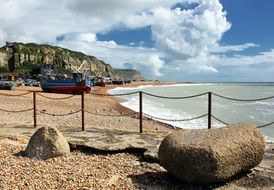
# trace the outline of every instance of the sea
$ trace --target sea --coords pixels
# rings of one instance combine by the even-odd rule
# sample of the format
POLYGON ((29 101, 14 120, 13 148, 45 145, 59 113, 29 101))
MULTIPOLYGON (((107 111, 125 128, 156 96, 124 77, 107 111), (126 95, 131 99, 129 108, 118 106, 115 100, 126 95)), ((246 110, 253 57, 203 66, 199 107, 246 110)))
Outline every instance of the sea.
MULTIPOLYGON (((212 94, 211 114, 218 119, 225 123, 232 124, 242 122, 251 122, 258 126, 264 125, 274 121, 274 97, 266 100, 254 101, 254 100, 274 96, 274 83, 183 83, 182 84, 155 86, 140 86, 135 88, 119 87, 109 90, 109 94, 121 94, 142 91, 146 93, 142 95, 143 103, 143 113, 155 118, 160 121, 167 123, 175 127, 192 129, 203 128, 207 128, 208 122, 208 117, 206 116, 198 119, 187 121, 181 121, 179 120, 189 119, 201 116, 208 113, 208 94, 192 98, 184 99, 178 99, 162 98, 165 97, 184 97, 211 92, 223 96, 235 99, 253 100, 253 101, 238 101, 226 99, 220 97, 212 94), (162 96, 161 98, 153 96, 152 95, 162 96)), ((122 101, 122 105, 138 112, 139 110, 139 93, 130 95, 120 96, 119 97, 122 101)), ((260 128, 259 128, 259 129, 263 134, 267 142, 274 142, 274 124, 260 128)), ((212 117, 212 128, 221 127, 226 126, 212 117)))

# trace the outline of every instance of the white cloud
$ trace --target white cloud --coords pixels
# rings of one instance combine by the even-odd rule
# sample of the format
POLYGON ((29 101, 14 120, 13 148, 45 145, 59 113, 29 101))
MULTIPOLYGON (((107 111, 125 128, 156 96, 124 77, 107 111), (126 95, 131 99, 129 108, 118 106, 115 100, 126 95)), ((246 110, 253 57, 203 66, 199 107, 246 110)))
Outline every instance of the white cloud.
POLYGON ((165 8, 160 8, 155 11, 155 16, 159 21, 152 24, 152 34, 158 48, 164 51, 168 51, 168 52, 177 56, 183 56, 192 57, 197 56, 201 53, 208 53, 211 48, 215 47, 223 34, 225 32, 230 28, 230 23, 227 22, 226 17, 226 13, 222 11, 222 7, 218 0, 213 0, 211 1, 202 1, 196 8, 187 10, 182 10, 178 8, 172 10, 165 8))
POLYGON ((135 64, 137 65, 136 69, 144 71, 142 73, 146 76, 150 78, 151 77, 160 76, 162 75, 160 71, 163 67, 165 63, 159 56, 160 55, 155 54, 151 54, 144 57, 146 58, 145 61, 143 59, 139 64, 135 64))
POLYGON ((255 65, 259 65, 263 66, 265 64, 273 64, 274 66, 274 49, 272 49, 269 51, 259 53, 261 54, 249 56, 248 55, 244 56, 243 55, 239 55, 232 57, 223 56, 211 62, 217 66, 240 66, 255 65))
POLYGON ((199 55, 195 57, 191 57, 186 59, 174 59, 167 67, 166 73, 173 72, 174 68, 176 68, 177 72, 193 74, 204 73, 217 73, 218 71, 212 63, 219 59, 215 56, 213 55, 209 55, 201 53, 199 55))
POLYGON ((79 33, 77 40, 81 41, 92 42, 96 41, 97 39, 96 38, 96 34, 90 33, 81 33, 80 35, 79 33))
POLYGON ((97 39, 96 34, 92 33, 88 33, 84 32, 85 33, 70 33, 65 35, 61 35, 57 37, 57 41, 73 41, 88 42, 92 42, 97 41, 97 39))
POLYGON ((147 78, 152 78, 161 75, 161 69, 163 69, 165 62, 160 58, 161 56, 157 50, 149 48, 139 47, 118 46, 115 42, 111 41, 107 41, 103 42, 99 41, 94 41, 90 43, 81 41, 76 41, 70 40, 72 41, 59 42, 58 45, 62 47, 72 49, 83 52, 87 54, 94 55, 99 59, 103 60, 108 63, 111 63, 112 66, 116 68, 124 68, 125 65, 129 64, 133 66, 133 68, 138 70, 147 78))
POLYGON ((227 45, 223 46, 218 44, 214 47, 211 47, 213 48, 209 50, 209 52, 216 53, 224 53, 234 51, 238 51, 240 52, 245 50, 249 48, 257 47, 260 46, 252 43, 245 43, 247 44, 235 45, 227 45))

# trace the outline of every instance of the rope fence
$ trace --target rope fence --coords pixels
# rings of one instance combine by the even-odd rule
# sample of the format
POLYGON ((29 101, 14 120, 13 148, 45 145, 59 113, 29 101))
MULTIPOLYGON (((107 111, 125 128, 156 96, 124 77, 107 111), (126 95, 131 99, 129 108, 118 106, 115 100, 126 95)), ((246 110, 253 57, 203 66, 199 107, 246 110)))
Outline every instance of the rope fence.
POLYGON ((114 114, 116 115, 112 114, 104 114, 96 113, 88 111, 84 111, 87 113, 98 116, 111 117, 120 117, 129 116, 133 116, 139 114, 136 112, 137 113, 123 114, 114 114))
POLYGON ((115 94, 106 94, 96 93, 90 92, 90 94, 98 96, 124 96, 137 94, 140 92, 136 91, 134 92, 127 93, 115 94))
POLYGON ((32 93, 31 91, 28 92, 20 94, 8 94, 0 93, 0 95, 5 96, 15 96, 13 97, 18 96, 22 96, 32 93))
MULTIPOLYGON (((32 91, 16 95, 0 93, 0 96, 23 96, 28 94, 33 93, 33 108, 26 109, 22 110, 8 110, 0 108, 0 111, 4 112, 13 113, 21 113, 31 111, 33 111, 34 123, 34 127, 37 127, 37 112, 47 115, 52 116, 66 116, 75 114, 81 112, 82 118, 81 116, 82 122, 82 130, 85 131, 85 113, 97 116, 108 117, 125 117, 134 116, 138 115, 140 122, 139 126, 141 134, 143 130, 142 128, 143 124, 143 116, 160 121, 175 122, 186 122, 195 120, 203 118, 207 116, 208 124, 208 129, 212 128, 211 127, 211 118, 212 118, 221 123, 225 125, 230 125, 226 122, 212 114, 212 96, 214 96, 228 100, 232 101, 243 102, 265 101, 266 100, 274 99, 274 96, 252 99, 243 99, 224 96, 216 93, 209 92, 188 96, 171 97, 158 95, 140 91, 137 91, 128 93, 114 94, 110 94, 90 93, 90 95, 116 97, 120 96, 139 95, 139 112, 137 112, 126 114, 107 114, 96 112, 92 112, 85 109, 85 96, 83 92, 81 95, 81 108, 75 111, 72 111, 68 113, 49 113, 44 110, 40 110, 36 108, 36 94, 44 98, 52 100, 66 100, 72 98, 77 95, 67 95, 63 97, 54 98, 42 92, 30 92, 32 91), (175 119, 171 119, 163 118, 151 115, 143 112, 143 95, 145 95, 156 98, 169 99, 185 99, 194 98, 206 95, 208 95, 208 113, 197 116, 191 118, 175 119)), ((257 128, 261 128, 272 125, 274 124, 274 120, 266 124, 258 125, 257 128)))
POLYGON ((52 113, 48 113, 42 110, 43 111, 37 110, 39 113, 51 116, 66 116, 75 114, 81 112, 81 109, 78 109, 80 110, 69 112, 71 113, 58 114, 52 113))
POLYGON ((69 96, 57 98, 50 97, 42 94, 43 93, 37 93, 38 95, 44 98, 50 99, 53 100, 60 100, 69 99, 76 96, 77 95, 73 95, 75 94, 69 96))
POLYGON ((157 98, 168 99, 186 99, 193 98, 205 95, 208 93, 204 93, 190 96, 177 97, 173 97, 161 96, 157 95, 144 92, 143 93, 143 94, 153 97, 157 98))
POLYGON ((261 128, 272 125, 274 124, 274 121, 273 121, 271 122, 270 122, 266 124, 257 126, 257 128, 261 128))
POLYGON ((234 98, 228 97, 214 93, 211 93, 214 95, 221 98, 233 101, 244 102, 250 102, 259 101, 263 101, 267 100, 272 99, 274 98, 274 96, 264 97, 265 98, 250 99, 244 99, 234 98))
POLYGON ((213 115, 210 116, 215 119, 217 121, 225 125, 229 125, 230 124, 220 119, 213 115))
POLYGON ((27 112, 33 110, 33 108, 21 110, 9 110, 1 109, 0 107, 0 111, 12 113, 14 113, 27 112))
POLYGON ((149 118, 150 118, 163 121, 176 122, 190 121, 202 118, 208 115, 209 114, 204 114, 196 117, 183 119, 167 119, 154 116, 144 113, 143 114, 143 115, 149 118))

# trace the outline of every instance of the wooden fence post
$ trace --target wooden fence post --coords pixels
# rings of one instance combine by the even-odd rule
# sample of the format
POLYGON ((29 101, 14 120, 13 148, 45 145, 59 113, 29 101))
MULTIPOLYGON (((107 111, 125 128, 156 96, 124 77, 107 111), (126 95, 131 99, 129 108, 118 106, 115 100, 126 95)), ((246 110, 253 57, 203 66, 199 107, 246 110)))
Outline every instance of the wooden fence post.
POLYGON ((140 133, 144 132, 143 131, 143 130, 142 127, 143 129, 142 123, 143 125, 142 121, 142 117, 143 113, 142 108, 142 91, 139 91, 139 113, 140 125, 139 123, 140 129, 140 133))
POLYGON ((208 92, 208 129, 211 129, 211 118, 212 104, 212 92, 208 92))
POLYGON ((37 126, 37 121, 36 118, 37 120, 36 106, 36 93, 37 92, 33 91, 33 110, 34 124, 34 128, 38 127, 37 126))
POLYGON ((86 130, 85 129, 85 114, 84 116, 85 112, 84 107, 85 107, 84 102, 84 90, 81 95, 81 106, 82 120, 82 131, 86 130))

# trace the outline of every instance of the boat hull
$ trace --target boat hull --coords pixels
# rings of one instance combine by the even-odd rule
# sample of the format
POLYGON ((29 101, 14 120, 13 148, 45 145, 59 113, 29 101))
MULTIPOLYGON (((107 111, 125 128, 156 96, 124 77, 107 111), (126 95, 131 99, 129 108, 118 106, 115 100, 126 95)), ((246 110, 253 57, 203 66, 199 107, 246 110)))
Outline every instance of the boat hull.
POLYGON ((83 82, 78 83, 73 81, 67 81, 51 80, 47 80, 49 81, 44 81, 41 83, 41 87, 43 91, 48 92, 57 93, 74 94, 78 94, 84 92, 89 93, 91 89, 91 87, 87 85, 83 82))

